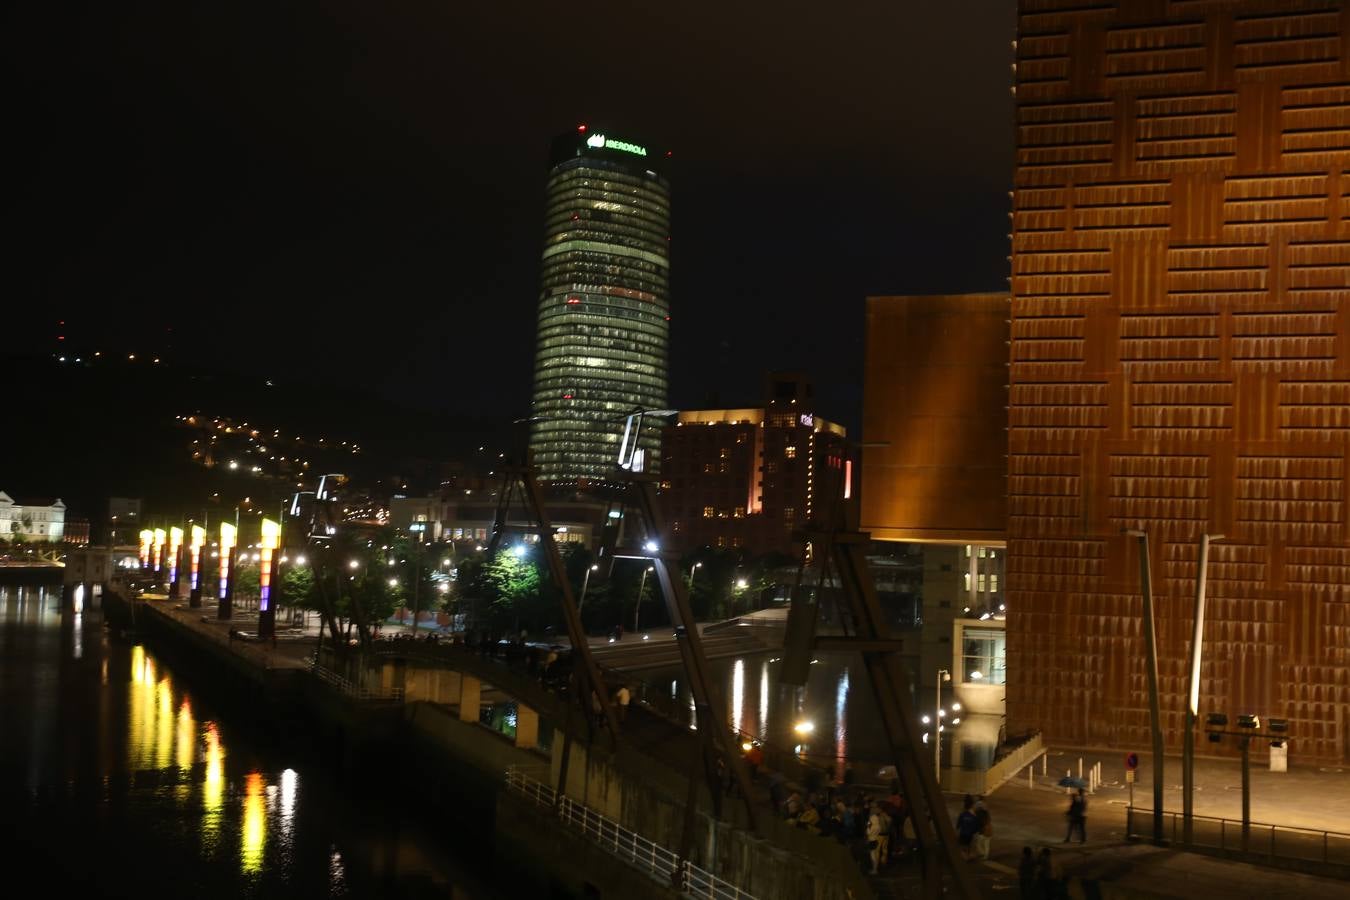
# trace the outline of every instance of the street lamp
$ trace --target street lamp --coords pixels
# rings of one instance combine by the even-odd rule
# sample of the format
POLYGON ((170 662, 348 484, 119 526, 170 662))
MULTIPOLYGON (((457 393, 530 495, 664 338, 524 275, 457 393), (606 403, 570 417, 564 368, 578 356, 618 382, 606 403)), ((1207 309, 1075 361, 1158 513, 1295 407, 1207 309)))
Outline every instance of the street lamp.
POLYGON ((584 577, 582 590, 578 604, 578 615, 579 615, 586 599, 586 594, 591 574, 599 569, 599 564, 593 564, 587 570, 584 577))
POLYGON ((690 593, 692 594, 692 590, 695 571, 703 566, 703 562, 695 562, 691 567, 688 578, 688 588, 690 593))
POLYGON ((1124 533, 1137 538, 1139 544, 1141 587, 1143 602, 1143 630, 1146 643, 1146 673, 1149 696, 1153 759, 1153 841, 1160 844, 1163 839, 1163 809, 1164 805, 1163 784, 1163 737, 1161 729, 1156 634, 1151 583, 1151 566, 1147 533, 1139 529, 1129 529, 1124 533))
POLYGON ((940 667, 937 672, 934 725, 934 759, 935 763, 934 770, 935 780, 940 784, 940 751, 941 741, 940 737, 942 729, 941 718, 945 716, 945 711, 942 707, 941 702, 942 683, 951 681, 950 671, 940 667))
POLYGON ((1199 538, 1196 593, 1193 616, 1193 632, 1190 663, 1190 681, 1185 720, 1183 759, 1183 832, 1185 845, 1191 844, 1193 836, 1194 740, 1201 680, 1202 647, 1206 596, 1207 568, 1210 542, 1224 539, 1224 535, 1203 533, 1199 538))
POLYGON ((640 587, 635 604, 633 633, 637 634, 639 627, 639 617, 640 605, 645 589, 645 584, 648 573, 654 571, 654 566, 647 566, 643 572, 640 587))
MULTIPOLYGON (((1262 730, 1259 715, 1243 714, 1236 717, 1237 731, 1224 730, 1228 724, 1228 715, 1221 713, 1210 713, 1205 722, 1208 730, 1209 742, 1219 743, 1224 735, 1238 736, 1241 754, 1242 776, 1242 848, 1245 853, 1249 848, 1250 826, 1250 766, 1249 749, 1251 740, 1262 730)), ((1271 743, 1283 745, 1288 720, 1277 719, 1269 722, 1270 730, 1279 736, 1271 743)))

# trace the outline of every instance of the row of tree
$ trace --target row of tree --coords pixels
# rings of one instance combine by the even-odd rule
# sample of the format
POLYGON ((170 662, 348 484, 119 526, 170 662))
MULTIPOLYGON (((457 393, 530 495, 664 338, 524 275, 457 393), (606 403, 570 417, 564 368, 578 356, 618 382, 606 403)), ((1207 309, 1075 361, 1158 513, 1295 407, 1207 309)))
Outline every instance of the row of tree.
MULTIPOLYGON (((481 633, 516 634, 523 629, 536 633, 564 630, 561 599, 537 544, 506 546, 493 557, 462 544, 424 542, 388 528, 345 532, 327 546, 307 548, 303 564, 293 560, 282 566, 281 605, 319 613, 326 640, 342 655, 354 647, 366 648, 380 627, 401 608, 461 615, 463 625, 481 633)), ((564 566, 588 634, 606 633, 621 625, 626 629, 669 625, 669 616, 656 578, 645 559, 615 560, 609 568, 597 567, 590 551, 577 543, 562 546, 564 566)), ((700 620, 723 618, 761 608, 792 559, 777 555, 749 558, 740 551, 704 549, 687 557, 677 569, 689 589, 693 614, 700 620)), ((236 573, 236 598, 255 598, 258 590, 258 566, 245 560, 236 573)))

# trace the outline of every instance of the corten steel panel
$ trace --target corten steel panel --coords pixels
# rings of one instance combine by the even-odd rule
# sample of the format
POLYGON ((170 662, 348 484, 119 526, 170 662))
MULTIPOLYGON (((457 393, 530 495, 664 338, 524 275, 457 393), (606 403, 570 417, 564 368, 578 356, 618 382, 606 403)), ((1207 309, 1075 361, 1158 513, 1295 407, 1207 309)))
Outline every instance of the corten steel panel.
POLYGON ((1021 0, 1015 56, 1018 142, 1014 197, 1008 462, 1008 729, 1042 728, 1050 741, 1138 748, 1149 743, 1136 550, 1121 529, 1144 527, 1152 543, 1164 726, 1169 747, 1180 748, 1198 535, 1205 531, 1228 535, 1211 551, 1201 710, 1288 717, 1295 759, 1342 762, 1350 758, 1350 551, 1345 512, 1350 419, 1350 354, 1346 346, 1350 267, 1350 16, 1342 3, 1226 0, 1021 0))
POLYGON ((871 297, 867 302, 861 525, 877 539, 974 542, 1003 541, 1006 518, 1006 443, 1007 365, 1009 298, 1005 292, 958 295, 871 297))

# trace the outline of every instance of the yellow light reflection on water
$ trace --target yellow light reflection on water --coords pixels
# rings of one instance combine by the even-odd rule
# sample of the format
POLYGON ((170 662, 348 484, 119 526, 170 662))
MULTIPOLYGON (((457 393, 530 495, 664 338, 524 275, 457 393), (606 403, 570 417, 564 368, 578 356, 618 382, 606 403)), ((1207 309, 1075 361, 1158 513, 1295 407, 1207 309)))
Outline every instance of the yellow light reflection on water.
POLYGON ((128 686, 127 751, 128 763, 133 770, 150 767, 150 746, 153 735, 153 703, 154 683, 146 678, 147 658, 143 647, 138 645, 132 648, 131 659, 131 681, 128 686))
POLYGON ((249 874, 261 871, 265 837, 266 817, 263 794, 263 778, 261 773, 253 772, 247 776, 246 781, 243 814, 241 853, 241 867, 243 872, 249 874))
POLYGON ((177 715, 177 727, 175 763, 179 769, 185 772, 192 767, 195 755, 195 721, 188 701, 185 697, 180 706, 177 715))
POLYGON ((170 765, 172 758, 174 718, 172 687, 170 679, 166 676, 155 685, 156 708, 155 712, 154 735, 155 745, 154 766, 158 769, 164 769, 170 765))
POLYGON ((217 727, 214 722, 207 722, 205 735, 206 751, 205 775, 203 785, 203 808, 202 831, 204 847, 208 848, 212 846, 220 830, 222 813, 224 785, 224 752, 220 742, 217 727))

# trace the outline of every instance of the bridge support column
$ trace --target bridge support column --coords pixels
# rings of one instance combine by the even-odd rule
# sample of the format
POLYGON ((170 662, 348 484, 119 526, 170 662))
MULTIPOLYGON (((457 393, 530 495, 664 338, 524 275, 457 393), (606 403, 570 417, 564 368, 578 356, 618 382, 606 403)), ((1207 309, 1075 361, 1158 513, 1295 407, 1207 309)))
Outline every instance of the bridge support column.
POLYGON ((435 702, 448 704, 456 702, 459 698, 461 685, 460 678, 460 673, 450 670, 440 669, 435 672, 436 683, 435 694, 433 698, 435 702))
POLYGON ((522 749, 531 749, 538 746, 539 721, 538 713, 530 707, 517 703, 516 720, 515 746, 522 749))
POLYGON ((459 703, 459 720, 465 722, 479 722, 481 699, 481 680, 462 673, 460 680, 459 703))

